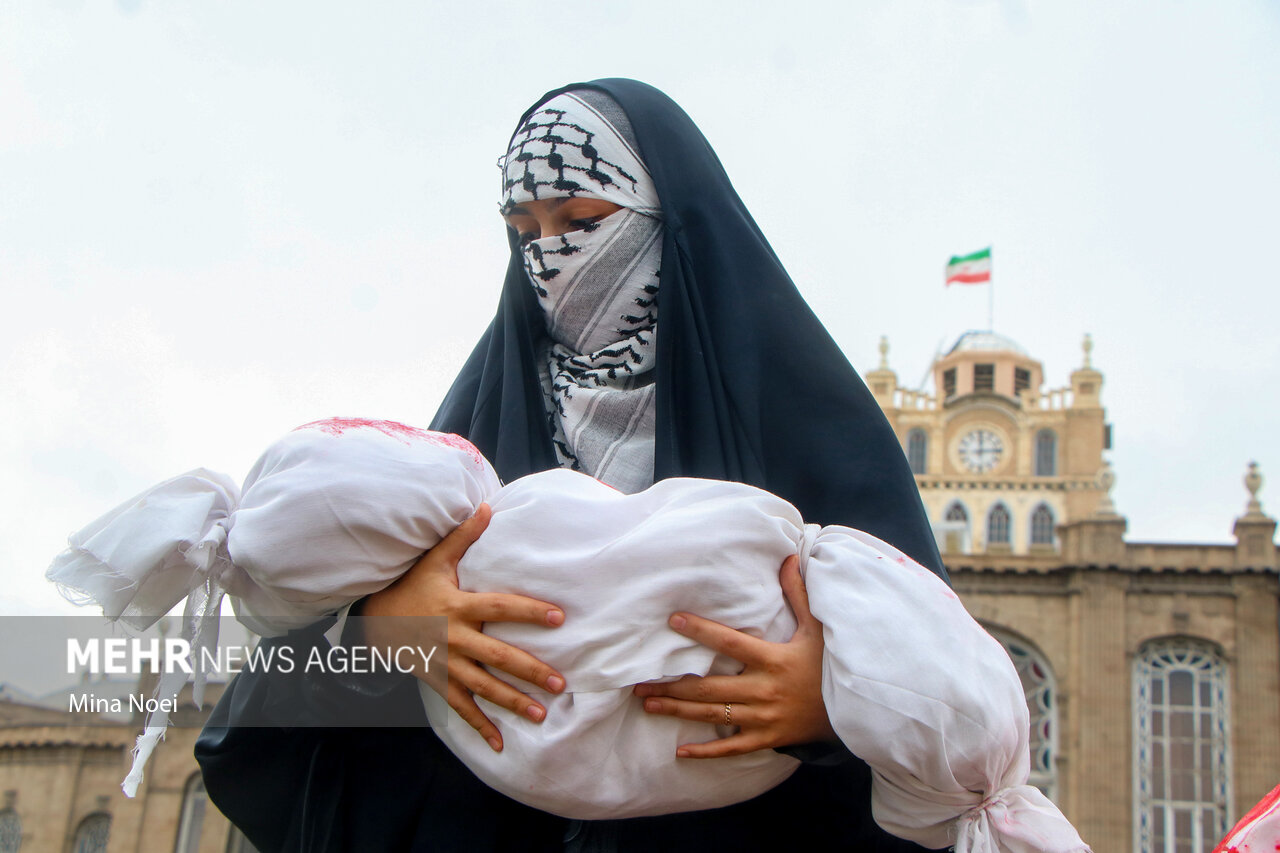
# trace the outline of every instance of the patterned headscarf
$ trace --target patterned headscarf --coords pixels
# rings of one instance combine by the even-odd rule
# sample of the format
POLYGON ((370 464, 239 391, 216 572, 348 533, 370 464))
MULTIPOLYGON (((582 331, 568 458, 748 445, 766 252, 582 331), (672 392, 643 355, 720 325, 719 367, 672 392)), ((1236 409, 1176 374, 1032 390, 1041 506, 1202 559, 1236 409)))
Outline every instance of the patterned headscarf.
POLYGON ((561 464, 582 470, 626 493, 640 491, 653 483, 655 412, 654 374, 657 297, 663 230, 656 188, 634 145, 630 123, 613 100, 593 90, 561 94, 539 107, 517 131, 503 163, 504 214, 533 200, 586 196, 618 203, 623 209, 578 231, 529 241, 522 249, 526 270, 545 317, 548 339, 541 354, 543 384, 555 447, 561 464))

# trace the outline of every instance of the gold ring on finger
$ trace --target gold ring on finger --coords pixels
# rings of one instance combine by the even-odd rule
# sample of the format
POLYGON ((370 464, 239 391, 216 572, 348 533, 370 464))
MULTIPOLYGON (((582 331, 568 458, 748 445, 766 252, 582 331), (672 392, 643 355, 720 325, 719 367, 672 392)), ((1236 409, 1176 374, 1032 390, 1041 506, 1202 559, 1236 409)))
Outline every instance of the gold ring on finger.
POLYGON ((733 727, 732 718, 732 703, 726 702, 724 705, 724 725, 727 727, 733 727))

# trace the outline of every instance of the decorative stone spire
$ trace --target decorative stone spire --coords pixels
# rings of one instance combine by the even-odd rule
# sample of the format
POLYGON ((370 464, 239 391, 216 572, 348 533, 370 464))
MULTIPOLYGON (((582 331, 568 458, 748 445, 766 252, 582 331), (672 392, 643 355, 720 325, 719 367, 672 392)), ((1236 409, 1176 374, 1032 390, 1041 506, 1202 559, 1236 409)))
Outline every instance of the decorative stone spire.
POLYGON ((1092 366, 1093 341, 1091 335, 1086 333, 1082 341, 1083 365, 1071 373, 1072 407, 1080 409, 1094 409, 1101 408, 1101 398, 1100 394, 1104 376, 1092 366))
POLYGON ((895 407, 895 397, 898 386, 896 373, 889 367, 888 360, 889 345, 887 336, 881 336, 878 345, 880 356, 879 365, 875 370, 867 372, 863 378, 882 410, 889 411, 895 407))
POLYGON ((1277 522, 1263 513, 1258 493, 1264 481, 1256 462, 1250 461, 1243 483, 1250 495, 1244 515, 1236 519, 1233 530, 1237 540, 1237 565, 1241 567, 1277 569, 1277 550, 1274 543, 1277 522))
POLYGON ((1250 498, 1247 504, 1245 518, 1265 517, 1263 512, 1261 503, 1257 496, 1264 480, 1258 469, 1257 461, 1251 461, 1243 481, 1246 488, 1250 494, 1250 498))
POLYGON ((1058 528, 1061 536, 1063 558, 1069 565, 1084 566, 1125 566, 1129 560, 1128 547, 1123 537, 1127 529, 1127 519, 1118 513, 1110 493, 1116 481, 1116 476, 1108 460, 1104 459, 1094 478, 1095 487, 1101 492, 1096 509, 1092 514, 1067 523, 1058 528))

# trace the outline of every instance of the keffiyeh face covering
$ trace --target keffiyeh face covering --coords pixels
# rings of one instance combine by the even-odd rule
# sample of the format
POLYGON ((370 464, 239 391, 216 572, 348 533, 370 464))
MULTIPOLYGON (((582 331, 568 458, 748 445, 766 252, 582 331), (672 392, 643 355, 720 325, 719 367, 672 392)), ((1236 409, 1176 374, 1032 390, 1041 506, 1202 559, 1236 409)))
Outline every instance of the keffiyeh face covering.
POLYGON ((580 230, 529 241, 522 249, 528 275, 545 317, 549 339, 543 353, 542 377, 557 455, 563 465, 582 470, 628 494, 652 485, 655 431, 654 378, 657 296, 663 232, 656 189, 635 149, 627 117, 611 98, 591 91, 562 94, 541 105, 517 131, 503 163, 504 214, 530 201, 580 196, 599 198, 621 205, 623 209, 580 230))

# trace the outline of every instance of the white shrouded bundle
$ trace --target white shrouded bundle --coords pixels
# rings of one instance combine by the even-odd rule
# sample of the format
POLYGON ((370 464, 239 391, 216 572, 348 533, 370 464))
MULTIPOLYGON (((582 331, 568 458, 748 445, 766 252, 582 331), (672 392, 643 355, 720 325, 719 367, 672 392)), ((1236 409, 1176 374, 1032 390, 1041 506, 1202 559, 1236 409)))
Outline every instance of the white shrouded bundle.
MULTIPOLYGON (((313 623, 359 598, 388 586, 501 486, 495 472, 477 450, 465 440, 388 421, 331 419, 304 425, 272 444, 254 465, 240 490, 228 476, 200 469, 175 477, 131 499, 68 538, 68 548, 54 560, 46 574, 72 602, 100 604, 105 616, 141 630, 151 626, 186 597, 182 636, 193 643, 193 663, 198 667, 192 698, 202 702, 204 673, 198 668, 217 641, 219 608, 224 592, 231 595, 237 618, 253 632, 270 637, 313 623)), ((134 751, 135 761, 123 787, 128 796, 135 795, 145 764, 168 724, 167 711, 152 712, 134 751)), ((161 676, 156 696, 177 694, 187 679, 179 669, 161 676)))
POLYGON ((787 641, 796 627, 777 580, 784 558, 799 553, 814 613, 825 624, 824 696, 831 723, 850 750, 873 766, 875 818, 889 831, 931 847, 955 845, 958 851, 1075 851, 1088 849, 1054 805, 1028 785, 1028 714, 1017 674, 1002 648, 976 624, 946 584, 887 544, 852 528, 806 526, 794 506, 766 492, 743 484, 689 479, 666 480, 627 496, 583 475, 560 469, 531 475, 501 488, 487 463, 465 441, 385 422, 334 419, 288 434, 262 456, 238 498, 223 477, 198 474, 174 497, 172 480, 89 526, 48 573, 139 627, 162 616, 188 589, 216 599, 219 586, 233 596, 240 620, 258 633, 273 634, 306 624, 392 582, 425 551, 488 500, 494 511, 489 527, 458 565, 463 589, 517 593, 553 602, 566 612, 565 624, 555 629, 517 623, 489 623, 485 632, 528 651, 565 674, 568 689, 559 695, 520 685, 548 709, 541 725, 481 700, 482 707, 503 731, 504 752, 494 753, 475 731, 437 700, 426 704, 437 734, 485 783, 529 805, 575 818, 629 817, 716 807, 748 799, 780 783, 796 769, 796 760, 768 750, 715 760, 677 760, 676 746, 724 735, 712 725, 645 713, 630 687, 641 682, 737 672, 741 665, 670 630, 666 619, 675 610, 691 611, 771 641, 787 641), (191 510, 190 484, 202 479, 219 495, 206 518, 191 510))

